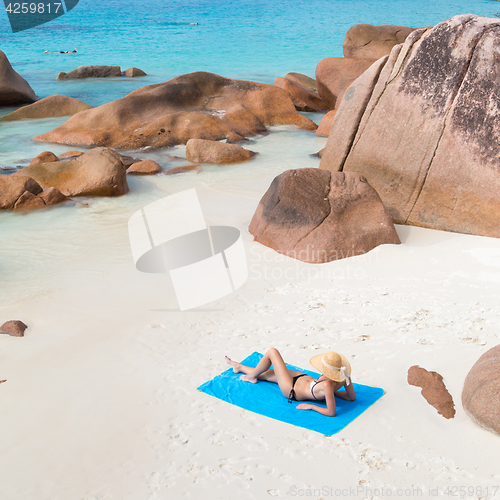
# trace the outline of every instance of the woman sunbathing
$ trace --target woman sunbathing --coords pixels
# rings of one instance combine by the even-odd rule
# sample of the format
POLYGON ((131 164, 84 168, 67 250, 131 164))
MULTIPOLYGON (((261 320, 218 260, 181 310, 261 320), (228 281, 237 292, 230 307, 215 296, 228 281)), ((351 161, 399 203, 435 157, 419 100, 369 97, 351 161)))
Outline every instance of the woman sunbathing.
POLYGON ((226 356, 226 362, 232 366, 234 373, 245 373, 240 378, 244 381, 255 383, 259 380, 269 381, 278 384, 283 395, 288 398, 289 402, 294 401, 314 400, 326 402, 327 408, 313 404, 299 404, 297 408, 303 410, 312 410, 327 416, 336 416, 335 396, 345 400, 355 401, 355 391, 350 379, 351 369, 349 362, 345 357, 334 352, 328 352, 322 355, 318 355, 311 358, 310 363, 322 374, 317 380, 306 374, 288 369, 281 355, 277 349, 273 348, 266 352, 255 368, 243 365, 232 360, 226 356), (345 391, 339 392, 340 387, 345 387, 345 391), (269 368, 273 365, 273 371, 269 368))

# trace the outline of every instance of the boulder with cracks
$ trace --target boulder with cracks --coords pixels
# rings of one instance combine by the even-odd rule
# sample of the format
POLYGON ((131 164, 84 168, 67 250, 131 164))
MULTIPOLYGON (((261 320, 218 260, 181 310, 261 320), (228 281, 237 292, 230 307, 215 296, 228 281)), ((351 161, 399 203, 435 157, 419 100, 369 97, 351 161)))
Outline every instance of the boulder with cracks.
POLYGON ((364 177, 355 173, 333 173, 313 168, 287 170, 275 178, 261 200, 251 222, 249 229, 255 240, 285 255, 310 263, 323 263, 365 253, 382 244, 399 244, 400 241, 390 217, 375 190, 369 185, 364 177))
POLYGON ((500 20, 461 14, 432 28, 413 31, 402 45, 396 45, 387 59, 381 59, 350 85, 335 116, 320 168, 332 171, 357 172, 364 175, 379 194, 395 222, 470 234, 500 237, 500 159, 497 146, 500 142, 500 120, 496 82, 500 79, 500 20))

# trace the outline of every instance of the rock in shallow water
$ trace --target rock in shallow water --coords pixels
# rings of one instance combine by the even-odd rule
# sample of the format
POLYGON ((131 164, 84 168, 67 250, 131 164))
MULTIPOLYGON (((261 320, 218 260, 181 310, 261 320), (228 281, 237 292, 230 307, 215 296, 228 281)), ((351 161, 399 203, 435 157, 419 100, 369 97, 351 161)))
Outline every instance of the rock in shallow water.
POLYGON ((24 176, 22 177, 18 177, 14 174, 6 176, 0 176, 0 209, 7 210, 12 210, 19 199, 26 191, 36 196, 44 190, 42 188, 33 178, 24 176))
POLYGON ((336 110, 332 110, 325 114, 325 115, 322 119, 316 131, 316 135, 328 137, 330 132, 331 127, 336 113, 336 110))
POLYGON ((141 160, 143 161, 138 161, 131 164, 127 169, 127 174, 140 175, 152 175, 160 173, 162 170, 160 165, 156 162, 152 160, 141 160))
POLYGON ((225 164, 245 162, 251 160, 257 153, 253 152, 235 144, 230 144, 213 141, 198 139, 191 139, 187 142, 186 149, 186 156, 188 161, 195 163, 202 163, 225 164))
POLYGON ((39 163, 45 163, 59 161, 59 158, 53 153, 49 151, 45 151, 41 153, 36 157, 31 160, 29 165, 31 166, 35 165, 39 163))
POLYGON ((138 68, 132 67, 129 68, 122 72, 122 76, 125 76, 130 78, 144 76, 148 76, 145 72, 138 68))
POLYGON ((500 435, 500 344, 489 350, 481 356, 471 369, 465 379, 462 394, 462 405, 467 414, 478 424, 486 429, 496 433, 500 435))
POLYGON ((201 169, 200 165, 187 165, 183 166, 175 167, 169 169, 165 171, 165 175, 176 175, 178 174, 190 172, 194 172, 198 173, 202 170, 201 169))
POLYGON ((385 25, 374 26, 369 24, 358 24, 353 26, 347 31, 343 44, 343 53, 346 58, 366 58, 375 60, 389 54, 394 46, 397 44, 403 43, 410 33, 417 29, 405 26, 385 25))
POLYGON ((126 178, 126 172, 119 153, 107 148, 95 148, 74 159, 38 164, 26 167, 11 176, 22 179, 27 176, 34 179, 42 188, 55 187, 66 196, 117 196, 125 194, 129 190, 126 178))
POLYGON ((328 108, 332 110, 338 108, 346 90, 352 82, 368 69, 375 61, 374 59, 358 59, 336 58, 328 58, 322 60, 317 64, 316 71, 316 79, 319 95, 328 108))
POLYGON ((396 232, 391 219, 374 189, 368 184, 362 175, 350 173, 334 173, 312 168, 306 168, 286 171, 275 178, 259 203, 250 225, 249 230, 255 240, 281 253, 305 262, 314 263, 323 263, 365 253, 382 244, 399 244, 400 240, 396 232))
POLYGON ((274 85, 287 91, 290 95, 295 106, 298 111, 311 112, 327 112, 329 109, 327 105, 323 102, 316 90, 313 90, 309 87, 304 86, 295 79, 289 79, 288 75, 284 78, 279 77, 274 81, 274 85))
POLYGON ((395 46, 382 70, 377 75, 371 68, 350 86, 335 116, 320 168, 335 171, 350 171, 362 173, 379 194, 395 222, 470 234, 500 237, 500 156, 497 151, 500 140, 500 116, 497 111, 498 103, 497 82, 500 78, 500 20, 470 15, 453 17, 429 30, 416 30, 411 33, 404 44, 395 46))
POLYGON ((245 81, 228 79, 211 73, 198 72, 180 76, 166 82, 139 88, 121 99, 76 114, 63 124, 48 133, 35 137, 35 140, 82 146, 102 146, 126 149, 134 149, 148 146, 154 149, 182 144, 193 138, 216 140, 226 139, 230 142, 237 142, 249 136, 265 132, 266 127, 274 125, 293 125, 310 130, 316 130, 316 124, 297 112, 287 92, 274 86, 245 81))
POLYGON ((22 78, 12 67, 7 57, 4 52, 0 51, 0 106, 13 106, 19 104, 30 103, 35 102, 37 98, 33 90, 25 79, 22 78))
POLYGON ((119 77, 122 75, 120 66, 92 65, 85 65, 77 68, 69 72, 70 73, 60 72, 57 76, 57 80, 77 79, 90 78, 96 78, 119 77))
POLYGON ((53 95, 40 100, 34 103, 21 108, 0 118, 0 121, 11 121, 25 119, 33 119, 53 117, 71 116, 83 110, 93 108, 79 100, 70 97, 59 95, 53 95))

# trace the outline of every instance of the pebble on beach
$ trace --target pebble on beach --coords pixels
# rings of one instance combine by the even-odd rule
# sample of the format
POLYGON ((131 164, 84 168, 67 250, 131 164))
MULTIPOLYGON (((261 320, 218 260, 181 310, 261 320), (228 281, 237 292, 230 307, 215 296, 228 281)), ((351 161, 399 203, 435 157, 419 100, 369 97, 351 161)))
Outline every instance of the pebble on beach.
POLYGON ((24 337, 24 331, 29 327, 19 320, 11 320, 4 323, 0 328, 0 334, 6 334, 11 336, 20 337, 24 337))

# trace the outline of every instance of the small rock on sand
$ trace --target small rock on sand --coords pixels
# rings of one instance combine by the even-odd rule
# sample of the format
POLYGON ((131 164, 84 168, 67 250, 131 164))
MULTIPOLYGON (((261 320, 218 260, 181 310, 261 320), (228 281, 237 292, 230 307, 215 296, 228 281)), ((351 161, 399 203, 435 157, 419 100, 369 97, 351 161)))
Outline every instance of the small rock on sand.
POLYGON ((452 397, 449 393, 443 381, 443 377, 436 372, 430 372, 425 369, 415 365, 408 370, 408 384, 423 388, 421 393, 430 405, 434 406, 441 415, 448 419, 453 418, 455 414, 454 402, 452 397))
POLYGON ((24 332, 28 327, 22 321, 18 320, 11 320, 4 323, 0 328, 0 334, 6 334, 12 336, 19 337, 24 337, 24 332))

